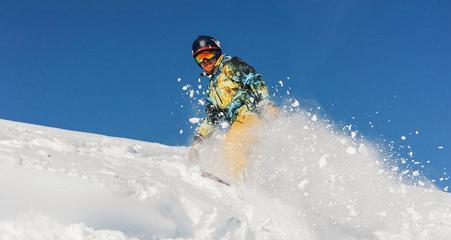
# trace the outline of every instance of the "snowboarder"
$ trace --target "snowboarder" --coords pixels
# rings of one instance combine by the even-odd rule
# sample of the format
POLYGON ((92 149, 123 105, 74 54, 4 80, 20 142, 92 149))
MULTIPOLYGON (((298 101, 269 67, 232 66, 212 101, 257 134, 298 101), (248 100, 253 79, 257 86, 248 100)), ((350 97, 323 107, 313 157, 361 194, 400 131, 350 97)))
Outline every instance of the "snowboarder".
POLYGON ((218 40, 209 36, 201 35, 194 40, 192 47, 192 55, 197 63, 203 70, 202 76, 208 76, 210 80, 208 86, 205 105, 206 116, 196 130, 194 138, 194 143, 190 150, 189 155, 191 160, 198 158, 199 156, 198 152, 201 146, 212 133, 218 128, 226 126, 227 130, 224 140, 224 156, 229 168, 231 175, 239 179, 246 164, 249 153, 250 147, 256 140, 254 129, 262 123, 262 119, 266 114, 275 115, 278 111, 272 102, 267 88, 261 75, 257 73, 255 69, 241 60, 240 58, 228 56, 223 54, 218 40))

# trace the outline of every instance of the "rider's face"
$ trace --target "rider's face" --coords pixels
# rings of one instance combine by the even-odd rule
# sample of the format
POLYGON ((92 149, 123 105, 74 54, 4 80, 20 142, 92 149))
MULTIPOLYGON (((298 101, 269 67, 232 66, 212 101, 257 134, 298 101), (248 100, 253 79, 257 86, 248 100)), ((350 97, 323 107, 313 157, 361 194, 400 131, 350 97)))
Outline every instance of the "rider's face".
POLYGON ((216 58, 212 58, 214 59, 206 59, 200 64, 203 70, 207 72, 207 73, 211 73, 211 70, 212 72, 215 66, 216 60, 216 58))
POLYGON ((210 73, 214 70, 215 64, 217 60, 218 57, 217 52, 213 51, 203 51, 195 56, 195 59, 198 63, 203 69, 205 71, 208 73, 210 73))

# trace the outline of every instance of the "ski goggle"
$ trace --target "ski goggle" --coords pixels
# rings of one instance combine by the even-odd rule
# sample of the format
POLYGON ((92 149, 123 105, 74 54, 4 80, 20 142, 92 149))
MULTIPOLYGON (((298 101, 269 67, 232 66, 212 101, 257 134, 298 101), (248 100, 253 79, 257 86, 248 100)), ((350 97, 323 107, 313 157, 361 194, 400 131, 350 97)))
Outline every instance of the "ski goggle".
POLYGON ((217 52, 215 51, 203 51, 205 52, 201 52, 194 56, 196 62, 200 64, 201 63, 205 60, 210 60, 216 57, 217 56, 217 52))

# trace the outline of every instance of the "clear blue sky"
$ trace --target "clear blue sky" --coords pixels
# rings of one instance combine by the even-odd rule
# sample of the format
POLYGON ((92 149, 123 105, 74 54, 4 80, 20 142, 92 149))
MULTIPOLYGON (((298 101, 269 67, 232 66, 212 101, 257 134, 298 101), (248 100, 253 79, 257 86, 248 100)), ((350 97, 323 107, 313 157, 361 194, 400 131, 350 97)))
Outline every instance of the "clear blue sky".
POLYGON ((376 141, 387 140, 403 146, 412 145, 416 158, 423 163, 431 159, 429 174, 434 177, 442 176, 444 167, 451 168, 451 16, 451 2, 446 0, 419 1, 370 1, 364 0, 320 1, 182 1, 178 0, 150 1, 1 1, 0 13, 0 118, 75 130, 177 145, 186 145, 190 136, 188 119, 191 115, 190 106, 180 109, 180 104, 188 104, 180 89, 184 83, 195 84, 199 71, 190 54, 192 41, 198 34, 210 34, 220 39, 227 54, 240 56, 263 74, 269 86, 275 86, 280 79, 290 86, 292 95, 307 102, 311 101, 320 104, 327 116, 337 122, 354 124, 360 132, 376 141), (403 143, 399 138, 404 135, 408 138, 403 143), (185 130, 185 134, 178 134, 181 128, 185 130), (420 134, 411 136, 417 129, 420 134))

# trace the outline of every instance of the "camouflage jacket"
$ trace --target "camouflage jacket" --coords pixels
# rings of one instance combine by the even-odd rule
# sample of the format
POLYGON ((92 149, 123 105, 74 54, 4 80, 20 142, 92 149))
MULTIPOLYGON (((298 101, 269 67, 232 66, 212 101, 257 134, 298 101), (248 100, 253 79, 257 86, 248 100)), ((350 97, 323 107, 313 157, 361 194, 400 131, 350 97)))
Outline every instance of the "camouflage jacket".
POLYGON ((209 76, 210 80, 206 94, 206 116, 202 121, 196 132, 194 139, 197 142, 206 138, 219 126, 226 122, 229 127, 234 122, 238 115, 249 113, 258 113, 258 105, 263 101, 271 101, 268 90, 261 75, 257 73, 255 69, 236 57, 226 56, 222 55, 219 60, 213 74, 209 76))

